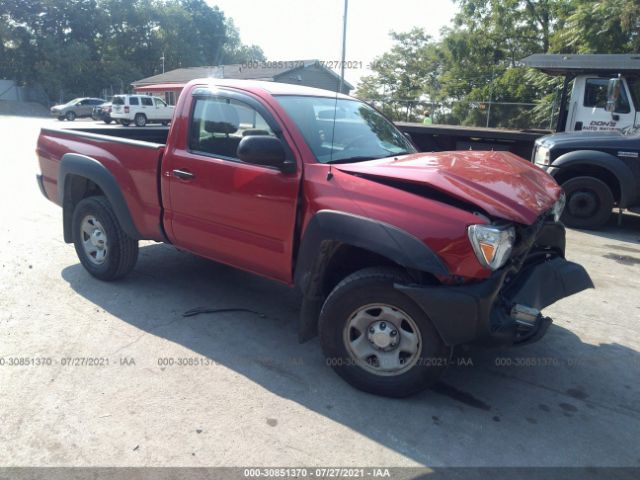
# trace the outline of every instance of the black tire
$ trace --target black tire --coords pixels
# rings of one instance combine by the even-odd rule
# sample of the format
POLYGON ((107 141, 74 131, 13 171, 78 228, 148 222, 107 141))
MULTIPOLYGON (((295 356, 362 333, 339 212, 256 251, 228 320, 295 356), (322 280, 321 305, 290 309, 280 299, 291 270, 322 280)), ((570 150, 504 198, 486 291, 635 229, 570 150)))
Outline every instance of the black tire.
POLYGON ((130 121, 128 120, 120 120, 119 123, 124 126, 126 127, 130 125, 130 121))
POLYGON ((74 245, 79 259, 86 270, 93 276, 101 280, 108 281, 119 279, 128 274, 135 266, 138 255, 138 242, 130 237, 123 231, 109 202, 104 196, 93 196, 81 200, 76 206, 73 213, 72 224, 74 245), (83 222, 88 215, 98 220, 104 230, 107 240, 107 253, 102 264, 97 264, 90 258, 83 246, 83 240, 84 234, 82 230, 83 222))
POLYGON ((63 121, 65 120, 65 116, 61 115, 62 116, 58 116, 57 118, 59 121, 63 121))
POLYGON ((139 113, 135 115, 134 120, 136 126, 139 127, 144 127, 147 123, 147 119, 145 115, 141 113, 139 113))
POLYGON ((162 121, 161 124, 162 126, 166 126, 170 123, 167 121, 162 121))
POLYGON ((613 194, 607 184, 597 178, 585 176, 573 178, 563 183, 562 186, 566 194, 566 206, 561 219, 566 226, 574 228, 587 229, 598 229, 605 225, 611 217, 614 200, 613 194))
POLYGON ((108 125, 109 124, 112 122, 111 118, 106 118, 102 121, 104 121, 104 123, 108 125))
POLYGON ((319 324, 320 342, 328 364, 333 368, 340 377, 356 388, 374 394, 390 397, 404 397, 418 392, 434 384, 444 372, 451 354, 451 349, 445 345, 428 317, 411 299, 394 288, 394 283, 405 283, 409 280, 401 270, 384 267, 372 267, 355 272, 340 282, 329 295, 321 310, 319 324), (419 336, 422 340, 420 349, 415 355, 412 366, 403 367, 408 369, 391 376, 372 372, 359 364, 349 352, 346 345, 347 323, 359 309, 373 304, 385 304, 410 316, 419 331, 419 336))
POLYGON ((76 116, 75 112, 71 111, 70 111, 66 113, 65 117, 67 120, 68 121, 75 121, 76 117, 76 116))

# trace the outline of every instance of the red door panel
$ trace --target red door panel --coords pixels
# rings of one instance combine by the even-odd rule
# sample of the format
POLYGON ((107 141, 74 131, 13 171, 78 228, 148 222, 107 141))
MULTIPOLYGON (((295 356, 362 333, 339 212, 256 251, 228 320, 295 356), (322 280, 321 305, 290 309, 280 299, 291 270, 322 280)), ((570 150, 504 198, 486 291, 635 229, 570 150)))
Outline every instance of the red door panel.
POLYGON ((257 127, 269 129, 261 115, 262 124, 257 125, 253 111, 235 100, 230 105, 231 100, 217 98, 201 108, 194 107, 194 119, 187 135, 202 148, 222 149, 225 156, 179 148, 171 150, 165 157, 163 164, 164 179, 169 188, 169 201, 165 205, 165 216, 168 236, 176 245, 203 256, 288 283, 292 280, 291 263, 300 173, 288 174, 272 168, 244 163, 231 157, 242 134, 255 134, 257 127))
POLYGON ((201 255, 286 282, 290 281, 292 246, 299 178, 295 175, 289 175, 273 169, 213 158, 187 152, 175 152, 168 169, 186 170, 195 176, 190 180, 182 180, 172 175, 170 182, 172 240, 175 244, 201 255))

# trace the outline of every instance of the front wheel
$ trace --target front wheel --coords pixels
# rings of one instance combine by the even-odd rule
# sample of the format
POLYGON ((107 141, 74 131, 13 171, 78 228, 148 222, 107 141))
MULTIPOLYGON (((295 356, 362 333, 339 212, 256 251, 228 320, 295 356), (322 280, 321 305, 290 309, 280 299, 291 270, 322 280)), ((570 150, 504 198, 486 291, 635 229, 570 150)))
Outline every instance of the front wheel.
POLYGON ((354 387, 370 393, 391 397, 404 397, 418 392, 434 384, 440 377, 446 368, 451 352, 450 348, 445 346, 435 328, 425 313, 409 298, 394 288, 394 284, 409 281, 400 270, 377 267, 361 270, 350 275, 337 285, 327 299, 321 311, 319 328, 321 345, 328 364, 345 380, 354 387))
POLYGON ((106 281, 115 280, 128 274, 135 266, 138 255, 138 242, 127 235, 121 227, 111 206, 106 197, 101 196, 83 198, 76 206, 73 213, 72 223, 74 244, 79 260, 87 271, 95 277, 106 281))
POLYGON ((136 114, 134 119, 136 127, 143 127, 146 125, 147 121, 146 115, 139 113, 137 114, 136 114))
POLYGON ((75 112, 71 111, 68 111, 66 115, 66 119, 69 121, 73 121, 76 119, 76 115, 75 112))
POLYGON ((105 124, 109 125, 112 121, 111 118, 104 118, 103 120, 105 124))
POLYGON ((63 115, 59 116, 56 118, 60 121, 64 121, 65 120, 65 116, 61 116, 63 115))
POLYGON ((119 120, 119 122, 121 125, 126 127, 130 125, 130 121, 128 120, 119 120))
POLYGON ((561 220, 566 226, 574 228, 591 229, 598 229, 605 225, 611 216, 614 200, 611 190, 605 182, 593 177, 584 176, 573 178, 563 183, 562 186, 566 195, 566 205, 561 220))

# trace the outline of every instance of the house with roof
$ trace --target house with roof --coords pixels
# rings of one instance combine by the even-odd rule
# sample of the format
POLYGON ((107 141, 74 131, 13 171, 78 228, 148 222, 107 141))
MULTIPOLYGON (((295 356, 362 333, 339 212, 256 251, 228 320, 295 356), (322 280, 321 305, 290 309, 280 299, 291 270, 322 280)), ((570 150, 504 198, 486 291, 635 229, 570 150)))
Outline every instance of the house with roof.
MULTIPOLYGON (((340 89, 340 77, 332 69, 328 68, 317 60, 299 60, 301 61, 263 62, 249 62, 245 64, 238 64, 181 68, 138 80, 131 84, 135 91, 141 93, 145 92, 164 97, 168 104, 175 104, 180 92, 185 84, 193 79, 204 78, 259 80, 293 84, 319 88, 335 92, 340 89)), ((344 80, 340 93, 348 94, 354 87, 344 80)))

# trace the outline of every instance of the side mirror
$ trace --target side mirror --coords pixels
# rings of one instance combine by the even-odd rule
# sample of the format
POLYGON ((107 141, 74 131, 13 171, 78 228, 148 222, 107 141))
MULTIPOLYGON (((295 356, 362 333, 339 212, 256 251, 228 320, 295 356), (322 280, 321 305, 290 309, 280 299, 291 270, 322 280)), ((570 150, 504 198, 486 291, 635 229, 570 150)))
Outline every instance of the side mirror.
POLYGON ((290 173, 295 171, 295 163, 287 161, 285 149, 280 139, 267 135, 249 135, 242 138, 237 149, 237 157, 243 162, 266 166, 275 167, 286 173, 290 173))
POLYGON ((619 99, 622 86, 622 80, 619 78, 611 78, 608 83, 607 96, 607 100, 605 108, 607 112, 615 112, 618 100, 619 99))

